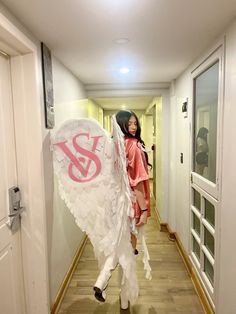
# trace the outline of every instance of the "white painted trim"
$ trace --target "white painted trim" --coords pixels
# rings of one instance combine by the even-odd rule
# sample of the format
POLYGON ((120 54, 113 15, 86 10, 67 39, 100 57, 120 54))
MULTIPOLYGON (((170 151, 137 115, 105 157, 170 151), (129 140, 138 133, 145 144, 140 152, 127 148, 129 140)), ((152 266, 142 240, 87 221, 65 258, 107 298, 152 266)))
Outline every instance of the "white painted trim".
POLYGON ((211 234, 215 239, 215 230, 209 223, 205 218, 202 218, 202 223, 211 234))
MULTIPOLYGON (((222 143, 223 137, 220 133, 223 128, 223 118, 224 96, 224 69, 225 47, 225 38, 223 37, 192 66, 192 81, 201 72, 212 64, 216 58, 219 58, 219 85, 218 104, 217 129, 217 154, 216 177, 216 185, 195 173, 192 172, 193 166, 193 154, 192 150, 193 144, 192 137, 193 127, 193 85, 192 83, 191 99, 189 102, 190 106, 189 110, 190 118, 190 172, 193 178, 193 183, 190 183, 190 202, 192 202, 192 188, 196 189, 206 199, 215 206, 215 229, 214 233, 215 247, 215 254, 214 259, 206 254, 210 262, 214 261, 213 265, 214 271, 214 288, 213 290, 207 277, 204 273, 202 269, 199 269, 195 260, 190 253, 190 258, 193 264, 209 298, 209 301, 215 310, 215 303, 218 298, 217 296, 219 284, 220 240, 219 242, 220 234, 220 224, 219 215, 221 200, 221 180, 222 158, 222 143)), ((204 246, 204 238, 201 239, 202 245, 202 250, 205 255, 204 246)), ((201 253, 201 268, 203 268, 203 253, 201 253)), ((203 206, 201 212, 203 218, 204 217, 203 206)), ((203 221, 200 223, 204 224, 204 218, 200 219, 203 221)), ((203 237, 203 231, 200 236, 203 237)), ((192 204, 190 203, 190 209, 192 204)), ((189 234, 191 238, 191 232, 189 234)))
POLYGON ((205 272, 202 272, 202 275, 203 279, 206 283, 208 290, 209 294, 213 294, 212 295, 214 294, 214 290, 210 281, 206 275, 205 272))
MULTIPOLYGON (((216 162, 216 182, 214 183, 206 179, 194 172, 192 172, 193 179, 193 183, 199 185, 211 195, 217 199, 219 199, 219 195, 221 187, 221 182, 219 178, 221 171, 221 159, 222 159, 221 155, 222 139, 222 134, 220 137, 220 132, 222 129, 223 95, 223 80, 222 78, 224 70, 223 53, 223 42, 204 62, 192 72, 192 81, 201 73, 212 65, 219 59, 219 84, 218 101, 217 124, 217 146, 216 157, 217 155, 216 162)), ((191 150, 191 169, 193 169, 193 155, 191 150)), ((191 147, 193 146, 192 135, 191 133, 191 147)), ((191 87, 193 88, 193 83, 191 87)), ((192 93, 193 96, 193 89, 192 93)), ((192 108, 193 111, 193 105, 192 108)), ((192 123, 193 126, 193 120, 192 123)), ((193 128, 192 131, 193 133, 193 128)))
POLYGON ((14 25, 1 13, 0 14, 0 25, 1 41, 6 45, 4 49, 10 50, 11 51, 6 51, 9 55, 13 56, 21 54, 25 54, 33 51, 37 49, 34 43, 29 39, 14 25))
POLYGON ((150 90, 165 89, 169 89, 170 85, 170 83, 168 82, 164 82, 162 83, 139 83, 119 84, 86 84, 85 86, 85 90, 88 91, 98 91, 111 90, 109 91, 118 90, 150 90))
POLYGON ((203 198, 206 198, 210 203, 214 203, 215 206, 217 206, 218 202, 219 201, 210 195, 204 190, 199 186, 193 183, 192 184, 191 188, 193 188, 197 191, 205 197, 203 198))
POLYGON ((191 233, 194 237, 198 244, 200 245, 201 241, 199 236, 193 228, 191 228, 191 233))
MULTIPOLYGON (((201 202, 203 202, 203 198, 206 198, 209 202, 213 204, 215 208, 215 229, 205 220, 204 215, 204 207, 201 203, 201 215, 200 219, 201 223, 201 226, 206 226, 214 237, 215 245, 215 257, 213 258, 204 244, 204 233, 202 229, 201 236, 200 238, 193 229, 191 229, 190 238, 192 234, 196 240, 200 245, 200 263, 193 258, 193 253, 194 252, 190 251, 191 261, 195 262, 195 266, 198 276, 202 278, 203 286, 207 294, 210 298, 210 302, 212 306, 216 299, 216 289, 215 284, 217 281, 217 263, 216 263, 219 252, 219 242, 217 242, 217 236, 219 236, 216 231, 218 226, 218 220, 216 216, 218 212, 219 205, 219 201, 218 201, 207 193, 207 192, 203 190, 198 186, 192 182, 191 188, 193 188, 200 193, 201 197, 201 202), (212 286, 206 275, 205 276, 203 268, 204 266, 204 254, 205 254, 210 263, 213 267, 214 271, 214 289, 212 286)), ((198 212, 193 205, 190 205, 191 211, 198 212)))
POLYGON ((199 262, 198 262, 193 254, 190 254, 189 256, 191 263, 193 266, 197 275, 199 280, 200 280, 202 287, 204 287, 204 290, 213 309, 215 310, 215 306, 213 300, 214 300, 213 296, 213 292, 214 292, 212 289, 211 284, 208 279, 207 277, 201 269, 199 273, 199 262), (207 281, 207 285, 206 283, 207 281))
POLYGON ((113 90, 93 91, 87 91, 87 97, 125 97, 142 96, 146 96, 161 97, 163 94, 163 92, 167 92, 169 90, 167 89, 158 89, 154 90, 113 90))
POLYGON ((147 96, 160 97, 168 93, 169 91, 169 87, 161 88, 148 88, 144 86, 140 86, 140 88, 133 88, 128 85, 126 88, 120 89, 116 88, 116 86, 113 90, 111 85, 106 90, 106 86, 101 86, 101 89, 87 90, 86 88, 87 97, 124 97, 143 96, 147 96))
POLYGON ((191 263, 193 259, 194 261, 195 265, 196 264, 195 268, 198 267, 196 268, 200 269, 200 264, 196 255, 194 252, 191 252, 190 257, 191 255, 190 259, 191 263))
POLYGON ((195 206, 191 205, 191 209, 194 213, 199 219, 201 218, 201 214, 197 208, 195 206))
MULTIPOLYGON (((193 179, 193 183, 197 185, 202 187, 206 192, 207 190, 209 194, 213 196, 217 199, 218 197, 218 192, 217 185, 210 181, 198 174, 194 172, 192 172, 193 179)), ((192 156, 191 158, 191 162, 193 162, 192 156)), ((216 172, 217 174, 217 171, 216 172)))
POLYGON ((26 210, 22 217, 22 226, 21 230, 23 263, 26 300, 26 312, 38 314, 49 313, 49 293, 47 255, 45 207, 44 182, 42 150, 42 107, 40 101, 39 66, 39 59, 37 46, 29 39, 4 16, 0 12, 0 32, 1 40, 4 44, 4 50, 9 54, 11 61, 11 69, 13 93, 13 101, 16 135, 16 144, 18 175, 18 184, 22 191, 22 202, 26 210))
POLYGON ((193 63, 190 70, 191 74, 192 74, 204 63, 218 50, 220 46, 224 47, 225 43, 224 35, 223 35, 216 41, 214 45, 210 45, 212 46, 199 58, 193 63))
POLYGON ((208 260, 213 267, 214 270, 215 261, 211 254, 210 255, 209 251, 205 245, 200 245, 202 246, 202 250, 207 257, 208 260))

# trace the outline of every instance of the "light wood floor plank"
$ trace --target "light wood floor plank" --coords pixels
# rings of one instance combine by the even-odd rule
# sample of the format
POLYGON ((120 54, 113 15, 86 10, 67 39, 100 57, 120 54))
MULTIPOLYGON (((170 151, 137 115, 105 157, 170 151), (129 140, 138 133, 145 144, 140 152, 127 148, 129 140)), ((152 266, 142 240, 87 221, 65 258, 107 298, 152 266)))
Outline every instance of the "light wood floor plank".
POLYGON ((117 270, 114 271, 107 290, 107 298, 105 303, 99 303, 94 297, 92 288, 98 274, 97 262, 94 258, 93 249, 89 241, 87 243, 85 249, 62 302, 60 309, 58 313, 63 314, 116 314, 120 313, 141 314, 200 314, 204 313, 198 297, 177 249, 174 242, 169 241, 166 233, 160 232, 155 217, 154 212, 145 229, 146 238, 151 260, 150 262, 152 269, 152 281, 146 280, 144 276, 143 265, 141 259, 141 253, 137 259, 137 272, 139 281, 140 291, 139 299, 135 305, 131 306, 129 310, 124 311, 120 310, 117 270))

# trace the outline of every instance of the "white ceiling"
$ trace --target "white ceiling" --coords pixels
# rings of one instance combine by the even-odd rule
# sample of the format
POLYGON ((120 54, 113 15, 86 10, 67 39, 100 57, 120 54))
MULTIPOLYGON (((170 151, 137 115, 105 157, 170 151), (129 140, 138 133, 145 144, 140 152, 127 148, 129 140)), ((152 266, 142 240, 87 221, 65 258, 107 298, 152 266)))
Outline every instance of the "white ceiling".
POLYGON ((219 36, 234 17, 236 12, 236 0, 0 0, 21 22, 35 36, 49 47, 54 55, 66 66, 87 86, 95 84, 161 83, 168 82, 178 77, 185 68, 195 59, 219 36), (130 67, 130 72, 125 75, 120 75, 118 70, 122 66, 130 67), (119 38, 128 38, 129 42, 122 45, 115 44, 114 40, 119 38))

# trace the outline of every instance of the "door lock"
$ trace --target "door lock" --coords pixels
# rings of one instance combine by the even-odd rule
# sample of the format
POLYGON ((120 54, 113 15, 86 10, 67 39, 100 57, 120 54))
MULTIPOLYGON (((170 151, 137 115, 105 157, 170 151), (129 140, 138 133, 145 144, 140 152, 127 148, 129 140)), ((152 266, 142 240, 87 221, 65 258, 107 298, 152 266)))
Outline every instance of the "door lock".
POLYGON ((16 231, 20 226, 20 216, 24 209, 21 205, 20 203, 21 201, 21 196, 20 189, 17 187, 13 186, 8 190, 9 198, 9 214, 8 216, 9 218, 7 222, 8 227, 13 231, 16 231))

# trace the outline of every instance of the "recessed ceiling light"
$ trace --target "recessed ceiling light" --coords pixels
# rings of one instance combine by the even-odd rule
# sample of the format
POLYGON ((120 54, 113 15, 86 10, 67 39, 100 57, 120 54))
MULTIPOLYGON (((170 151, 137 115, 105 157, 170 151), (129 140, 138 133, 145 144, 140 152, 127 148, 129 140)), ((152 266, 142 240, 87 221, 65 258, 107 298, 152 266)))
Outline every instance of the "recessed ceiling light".
POLYGON ((129 68, 123 67, 124 68, 120 68, 120 73, 125 74, 129 72, 131 70, 129 68))
POLYGON ((126 108, 126 105, 122 105, 121 108, 124 109, 126 108))
POLYGON ((130 40, 127 38, 119 38, 112 41, 114 42, 114 43, 122 45, 123 44, 125 44, 129 42, 130 40))

